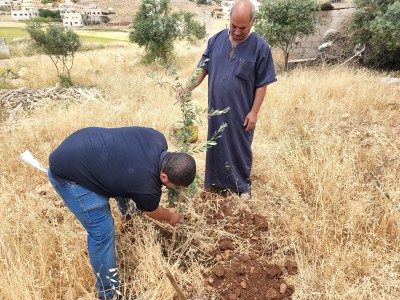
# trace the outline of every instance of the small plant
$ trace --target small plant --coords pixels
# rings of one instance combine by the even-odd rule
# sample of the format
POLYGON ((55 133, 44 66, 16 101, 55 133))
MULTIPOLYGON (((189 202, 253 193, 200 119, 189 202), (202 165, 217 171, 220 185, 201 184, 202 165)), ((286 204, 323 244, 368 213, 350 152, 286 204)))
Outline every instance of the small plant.
MULTIPOLYGON (((172 91, 176 94, 177 101, 176 103, 180 105, 181 115, 181 119, 177 121, 180 125, 179 129, 172 134, 175 142, 175 146, 180 149, 181 152, 189 153, 190 154, 203 152, 217 144, 217 139, 221 137, 223 132, 228 125, 226 123, 222 123, 218 130, 214 132, 211 138, 202 144, 192 146, 191 139, 193 135, 193 125, 197 124, 201 125, 200 115, 207 112, 207 109, 202 109, 192 104, 192 95, 191 90, 197 85, 197 81, 202 71, 202 67, 207 63, 208 59, 201 62, 199 66, 192 74, 184 85, 179 82, 179 77, 176 76, 176 70, 170 65, 166 70, 166 74, 170 76, 174 76, 174 80, 171 84, 172 91)), ((174 188, 173 189, 169 189, 167 203, 171 206, 176 206, 178 202, 181 191, 174 188)), ((185 195, 191 199, 197 192, 200 181, 198 175, 191 185, 185 189, 185 195)), ((208 111, 208 117, 211 117, 223 114, 228 112, 230 108, 228 107, 222 110, 213 110, 208 111)), ((154 74, 147 74, 152 78, 157 80, 159 85, 162 86, 167 83, 166 81, 154 74)))
POLYGON ((9 81, 13 79, 17 79, 19 76, 10 69, 5 67, 0 67, 0 89, 4 89, 9 88, 9 81))

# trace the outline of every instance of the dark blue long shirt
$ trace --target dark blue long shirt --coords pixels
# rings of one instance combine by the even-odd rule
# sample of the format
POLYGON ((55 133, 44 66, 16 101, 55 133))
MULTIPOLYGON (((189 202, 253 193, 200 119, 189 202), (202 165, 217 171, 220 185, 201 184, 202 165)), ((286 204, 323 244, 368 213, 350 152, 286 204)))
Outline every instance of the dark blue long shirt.
POLYGON ((223 109, 230 106, 230 112, 217 116, 208 119, 208 140, 217 130, 224 121, 228 126, 224 131, 221 138, 217 140, 217 145, 209 149, 206 154, 205 188, 215 185, 221 188, 229 188, 238 192, 248 192, 250 185, 250 173, 252 165, 252 153, 251 146, 255 129, 246 132, 243 124, 246 116, 253 106, 256 89, 277 81, 272 55, 269 45, 253 31, 246 40, 236 45, 231 56, 232 47, 229 37, 229 30, 225 29, 218 33, 209 39, 207 48, 200 61, 210 60, 202 67, 208 71, 208 103, 209 109, 223 109))
POLYGON ((140 127, 107 128, 89 127, 77 131, 65 139, 54 151, 49 157, 49 168, 57 180, 62 184, 73 181, 99 194, 109 197, 121 197, 132 198, 140 209, 144 211, 154 211, 158 206, 160 201, 162 184, 160 178, 161 164, 167 153, 167 143, 163 134, 153 129, 140 127))

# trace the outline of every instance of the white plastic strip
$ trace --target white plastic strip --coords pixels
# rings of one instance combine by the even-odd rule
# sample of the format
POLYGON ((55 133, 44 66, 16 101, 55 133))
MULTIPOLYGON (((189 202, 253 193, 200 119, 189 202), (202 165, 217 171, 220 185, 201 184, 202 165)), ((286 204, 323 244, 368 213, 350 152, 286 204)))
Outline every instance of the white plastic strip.
POLYGON ((20 154, 20 158, 24 161, 38 169, 42 171, 47 173, 47 169, 38 162, 33 156, 28 149, 24 153, 20 154))

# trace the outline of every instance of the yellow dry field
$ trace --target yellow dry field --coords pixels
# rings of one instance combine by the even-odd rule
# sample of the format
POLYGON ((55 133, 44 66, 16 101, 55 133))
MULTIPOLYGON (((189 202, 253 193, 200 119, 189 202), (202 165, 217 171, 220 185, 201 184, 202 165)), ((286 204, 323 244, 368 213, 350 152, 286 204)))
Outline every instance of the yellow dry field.
POLYGON ((25 28, 26 26, 26 24, 22 22, 8 21, 0 21, 0 27, 13 28, 15 27, 20 28, 25 28))
POLYGON ((128 36, 130 32, 118 31, 106 31, 98 30, 100 31, 90 30, 76 29, 75 31, 78 35, 83 36, 97 38, 103 39, 102 38, 115 40, 124 41, 128 42, 129 40, 128 36))
MULTIPOLYGON (((296 275, 283 274, 284 279, 295 288, 293 299, 398 299, 400 294, 400 229, 399 192, 400 164, 399 158, 400 140, 400 84, 383 82, 379 73, 348 67, 316 67, 278 73, 278 81, 270 86, 259 116, 253 145, 254 163, 252 172, 253 198, 250 202, 242 202, 235 196, 241 211, 255 211, 268 219, 268 230, 257 239, 261 249, 273 249, 271 253, 257 256, 261 262, 283 264, 289 258, 299 267, 296 275), (380 169, 380 181, 393 203, 376 188, 375 176, 380 169)), ((51 187, 45 174, 21 161, 19 155, 27 149, 47 168, 49 154, 70 134, 81 127, 95 126, 114 127, 138 125, 156 128, 167 136, 171 151, 175 149, 168 133, 180 118, 180 111, 167 84, 160 86, 148 74, 153 71, 169 80, 162 69, 154 65, 144 66, 140 62, 144 50, 130 44, 117 47, 77 53, 71 77, 78 87, 96 87, 104 100, 66 101, 50 101, 45 99, 28 111, 19 111, 0 124, 0 299, 45 299, 84 300, 95 299, 94 279, 87 256, 85 232, 51 187)), ((111 205, 115 219, 119 268, 124 293, 137 293, 140 299, 172 300, 175 291, 164 274, 161 266, 168 265, 186 295, 203 295, 208 299, 218 299, 217 292, 205 288, 209 283, 201 277, 217 262, 204 254, 218 243, 219 238, 228 237, 235 241, 238 237, 225 230, 226 219, 212 224, 205 221, 207 216, 198 211, 198 205, 204 205, 199 192, 186 205, 183 214, 185 221, 175 230, 180 242, 179 246, 170 245, 158 232, 173 234, 174 228, 158 224, 146 217, 136 217, 127 231, 118 215, 114 201, 111 205)), ((17 74, 24 67, 24 75, 13 82, 15 90, 23 87, 34 89, 55 87, 57 80, 55 69, 48 57, 38 55, 16 59, 9 67, 17 74)), ((206 40, 193 44, 182 42, 176 44, 176 68, 181 81, 186 80, 192 72, 206 45, 206 40)), ((207 81, 193 91, 193 105, 207 108, 207 81)), ((205 153, 195 155, 199 177, 203 180, 205 153)), ((206 141, 206 116, 199 128, 199 143, 206 141)), ((245 254, 252 250, 250 239, 235 249, 245 254)), ((217 213, 224 198, 209 203, 209 208, 217 213)), ((163 193, 162 206, 167 197, 163 193)), ((278 62, 280 53, 275 53, 278 62)))

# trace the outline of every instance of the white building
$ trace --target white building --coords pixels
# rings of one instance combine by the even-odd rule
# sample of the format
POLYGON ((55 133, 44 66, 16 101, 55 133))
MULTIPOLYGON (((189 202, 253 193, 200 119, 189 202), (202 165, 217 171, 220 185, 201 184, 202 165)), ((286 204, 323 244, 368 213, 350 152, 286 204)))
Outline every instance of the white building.
POLYGON ((103 11, 95 5, 91 5, 85 8, 85 13, 87 17, 88 17, 91 24, 94 23, 99 23, 104 22, 105 17, 107 13, 109 12, 103 11))
POLYGON ((39 13, 38 10, 11 10, 11 15, 12 19, 17 21, 24 20, 28 20, 39 17, 39 13))
POLYGON ((85 7, 81 5, 77 4, 71 3, 71 1, 67 1, 63 4, 60 4, 59 7, 61 17, 63 21, 63 25, 67 27, 79 27, 84 26, 82 15, 84 14, 84 11, 85 7))
POLYGON ((34 18, 39 17, 39 13, 38 10, 41 6, 41 1, 39 0, 22 0, 18 1, 13 1, 13 8, 17 8, 15 10, 11 10, 11 15, 12 19, 17 21, 22 20, 28 20, 34 18))
POLYGON ((9 0, 3 0, 5 1, 0 1, 0 6, 4 6, 11 7, 11 2, 13 1, 9 0))
POLYGON ((66 27, 79 27, 92 24, 105 22, 108 12, 102 10, 95 5, 84 6, 67 1, 59 6, 60 12, 61 17, 63 21, 63 25, 66 27))
POLYGON ((225 16, 229 16, 230 14, 231 9, 234 3, 234 1, 232 0, 227 0, 225 1, 221 1, 221 3, 222 11, 225 16))
POLYGON ((38 10, 41 6, 41 1, 39 0, 22 0, 21 3, 21 9, 24 10, 38 10))
POLYGON ((66 27, 80 27, 84 26, 83 17, 84 14, 83 13, 75 12, 70 12, 63 15, 62 14, 63 25, 66 27))

